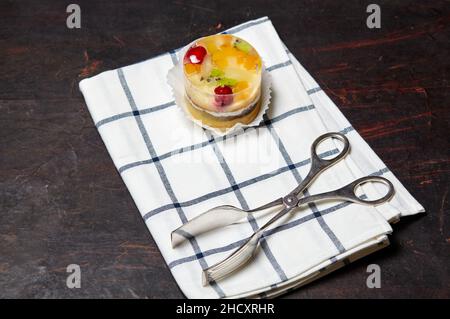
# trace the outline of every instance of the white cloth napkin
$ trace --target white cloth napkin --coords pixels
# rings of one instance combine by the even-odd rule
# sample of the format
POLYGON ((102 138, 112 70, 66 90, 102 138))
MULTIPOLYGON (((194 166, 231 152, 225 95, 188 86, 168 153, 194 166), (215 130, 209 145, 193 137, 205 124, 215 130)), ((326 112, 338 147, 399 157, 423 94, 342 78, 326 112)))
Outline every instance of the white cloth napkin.
MULTIPOLYGON (((188 298, 247 297, 272 297, 304 284, 388 244, 387 236, 392 230, 388 221, 395 221, 401 216, 424 212, 423 208, 409 193, 355 130, 339 110, 281 41, 269 18, 264 17, 237 26, 227 31, 247 40, 258 50, 271 74, 273 95, 268 116, 259 128, 248 130, 234 137, 214 137, 187 120, 175 104, 166 80, 167 73, 177 60, 176 50, 133 65, 106 72, 80 82, 80 88, 96 126, 116 166, 181 290, 188 298), (339 131, 345 133, 351 144, 351 153, 342 161, 322 174, 307 190, 311 194, 338 188, 359 177, 371 174, 384 176, 394 183, 396 194, 391 201, 376 208, 346 203, 329 201, 303 207, 283 220, 266 233, 256 257, 242 270, 211 286, 203 287, 201 283, 201 270, 225 258, 272 215, 265 216, 204 234, 173 249, 170 243, 170 232, 208 209, 219 205, 228 204, 244 208, 255 207, 286 194, 296 186, 309 170, 310 146, 314 139, 327 131, 339 131)), ((331 141, 322 143, 320 153, 333 154, 339 146, 331 141)), ((383 190, 376 185, 369 184, 362 187, 368 197, 375 196, 383 190)))

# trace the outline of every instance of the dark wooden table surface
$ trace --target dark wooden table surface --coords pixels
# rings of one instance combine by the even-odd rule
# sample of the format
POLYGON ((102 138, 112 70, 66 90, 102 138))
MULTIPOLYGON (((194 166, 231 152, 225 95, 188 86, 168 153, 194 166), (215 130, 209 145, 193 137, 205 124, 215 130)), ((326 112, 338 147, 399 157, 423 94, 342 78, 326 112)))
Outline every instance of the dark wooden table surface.
POLYGON ((450 297, 449 168, 449 89, 450 1, 377 1, 381 8, 381 29, 367 29, 366 22, 368 1, 210 1, 76 1, 81 7, 81 29, 67 29, 66 22, 68 1, 0 1, 0 297, 44 298, 48 297, 183 298, 112 162, 94 126, 78 87, 79 80, 104 71, 140 61, 184 44, 195 38, 265 15, 271 18, 282 39, 341 109, 355 127, 409 190, 426 208, 428 214, 406 218, 394 226, 391 246, 290 294, 285 298, 346 297, 392 298, 403 297, 450 297), (82 288, 69 290, 66 285, 66 265, 79 263, 82 273, 82 288), (366 266, 372 263, 381 265, 381 289, 367 289, 366 284, 366 266))

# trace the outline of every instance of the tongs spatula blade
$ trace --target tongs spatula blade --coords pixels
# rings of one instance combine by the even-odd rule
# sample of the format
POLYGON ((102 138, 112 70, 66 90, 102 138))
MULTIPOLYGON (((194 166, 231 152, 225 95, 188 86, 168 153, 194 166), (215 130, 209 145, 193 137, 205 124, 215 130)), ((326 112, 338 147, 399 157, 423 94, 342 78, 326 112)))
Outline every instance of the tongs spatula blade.
POLYGON ((208 268, 203 270, 202 277, 202 283, 204 287, 212 282, 220 280, 227 276, 246 264, 253 256, 255 253, 261 237, 262 232, 257 232, 252 235, 247 242, 226 259, 208 268))
POLYGON ((267 227, 283 216, 289 213, 294 208, 292 207, 286 207, 269 220, 268 222, 261 227, 251 235, 245 244, 244 244, 224 260, 208 268, 203 270, 202 278, 202 282, 204 286, 212 282, 217 281, 229 275, 243 266, 251 259, 257 250, 258 245, 267 227))
POLYGON ((224 205, 213 208, 198 216, 178 228, 171 233, 171 239, 172 247, 175 247, 187 239, 208 231, 212 230, 235 223, 248 216, 248 213, 233 206, 228 205, 224 205))
POLYGON ((267 204, 251 210, 244 210, 234 206, 228 205, 224 205, 213 208, 198 216, 178 228, 171 233, 171 239, 172 247, 175 247, 184 241, 205 232, 236 223, 248 217, 249 216, 273 207, 283 205, 283 200, 279 198, 267 204))

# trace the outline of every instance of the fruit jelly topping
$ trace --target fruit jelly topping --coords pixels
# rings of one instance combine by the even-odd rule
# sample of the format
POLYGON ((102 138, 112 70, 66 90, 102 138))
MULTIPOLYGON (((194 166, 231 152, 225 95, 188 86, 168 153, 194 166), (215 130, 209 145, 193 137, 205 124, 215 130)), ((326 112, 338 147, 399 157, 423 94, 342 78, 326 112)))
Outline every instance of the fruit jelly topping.
MULTIPOLYGON (((252 81, 261 67, 261 61, 259 56, 252 46, 248 42, 231 35, 216 35, 203 38, 198 41, 192 46, 187 51, 184 58, 184 64, 185 74, 199 85, 208 87, 218 95, 223 95, 236 93, 245 90, 252 81)), ((231 103, 230 98, 226 99, 222 96, 216 97, 216 102, 222 106, 231 103)))

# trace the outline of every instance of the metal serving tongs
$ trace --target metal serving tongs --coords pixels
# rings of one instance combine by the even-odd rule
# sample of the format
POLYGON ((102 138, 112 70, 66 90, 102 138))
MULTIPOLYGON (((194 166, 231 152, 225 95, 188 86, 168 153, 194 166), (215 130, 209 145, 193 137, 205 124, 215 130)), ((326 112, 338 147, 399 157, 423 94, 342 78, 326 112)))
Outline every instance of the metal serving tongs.
POLYGON ((330 132, 319 136, 313 143, 311 147, 311 168, 305 179, 292 191, 285 196, 252 210, 245 210, 229 205, 218 206, 209 210, 186 223, 171 233, 172 248, 186 240, 205 232, 236 223, 249 216, 276 206, 280 206, 281 210, 248 238, 247 242, 222 261, 203 270, 202 280, 204 285, 217 281, 227 276, 247 263, 254 255, 265 230, 271 225, 297 207, 305 204, 322 200, 337 199, 367 205, 379 205, 391 199, 394 194, 394 188, 391 182, 383 177, 375 176, 362 177, 339 189, 305 197, 299 198, 302 193, 320 173, 338 162, 348 154, 350 147, 349 141, 343 134, 330 132), (380 182, 388 186, 388 192, 382 197, 373 201, 356 196, 356 189, 362 184, 368 182, 380 182), (329 138, 336 138, 344 144, 342 151, 332 159, 321 159, 317 153, 317 145, 329 138))

